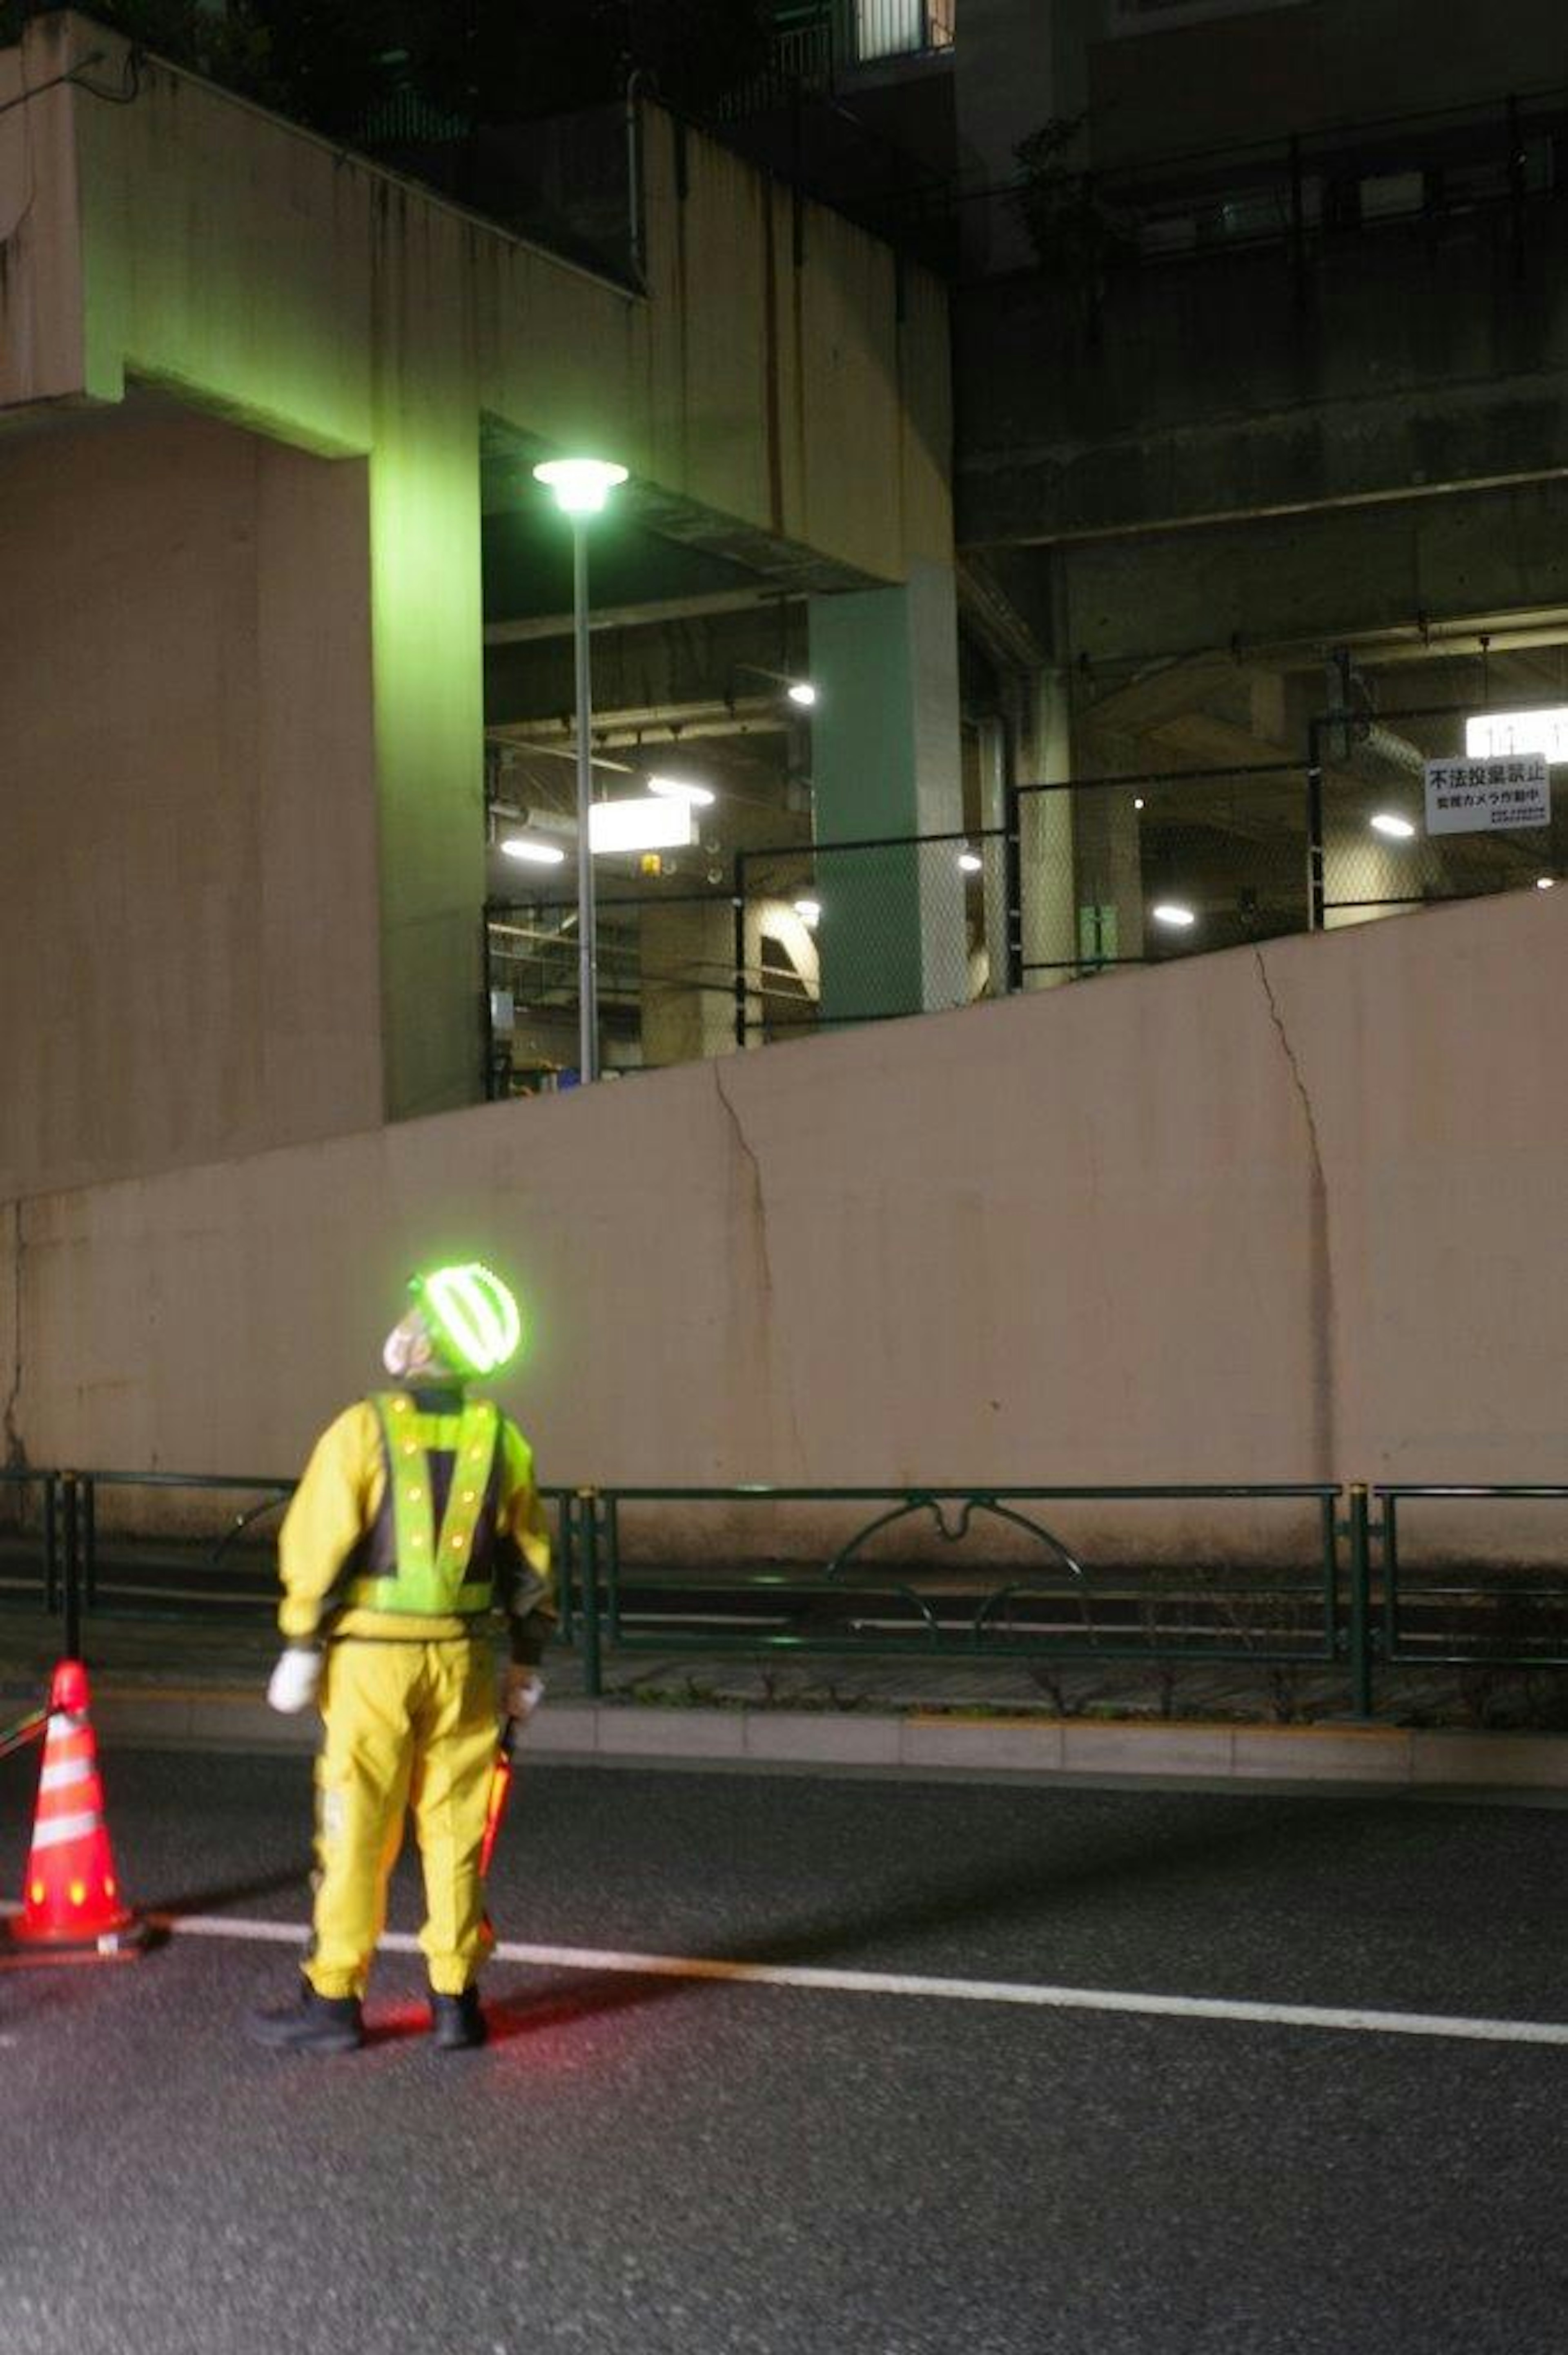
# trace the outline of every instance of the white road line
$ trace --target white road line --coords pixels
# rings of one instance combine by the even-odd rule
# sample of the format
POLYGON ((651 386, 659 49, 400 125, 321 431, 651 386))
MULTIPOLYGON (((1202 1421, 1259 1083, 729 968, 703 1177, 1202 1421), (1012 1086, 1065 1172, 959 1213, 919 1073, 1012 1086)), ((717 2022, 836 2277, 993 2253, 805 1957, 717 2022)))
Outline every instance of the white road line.
MULTIPOLYGON (((1049 2009, 1204 2019, 1364 2033, 1568 2047, 1568 2023, 1255 2002, 1001 1981, 980 1981, 507 1942, 493 1950, 497 1960, 588 1973, 734 1983, 870 1996, 912 1998, 1049 2009)), ((308 1934, 305 1925, 226 1916, 168 1916, 171 1934, 303 1945, 308 1934)), ((387 1933, 380 1944, 393 1952, 418 1953, 418 1939, 407 1933, 387 1933)))

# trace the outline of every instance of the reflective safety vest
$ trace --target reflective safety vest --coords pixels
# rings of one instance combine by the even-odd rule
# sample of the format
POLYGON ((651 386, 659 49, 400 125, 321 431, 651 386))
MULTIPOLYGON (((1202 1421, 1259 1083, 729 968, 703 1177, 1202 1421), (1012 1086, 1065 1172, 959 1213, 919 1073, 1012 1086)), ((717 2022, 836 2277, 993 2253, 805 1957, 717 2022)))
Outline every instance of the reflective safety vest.
POLYGON ((424 1414, 408 1393, 387 1393, 374 1398, 386 1451, 387 1487, 376 1526, 368 1534, 358 1573, 347 1582, 344 1597, 347 1607, 426 1615, 483 1614, 493 1605, 493 1563, 473 1561, 476 1531, 490 1498, 501 1427, 499 1410, 490 1401, 471 1401, 456 1414, 424 1414), (450 1475, 439 1529, 435 1526, 435 1455, 450 1458, 450 1475))

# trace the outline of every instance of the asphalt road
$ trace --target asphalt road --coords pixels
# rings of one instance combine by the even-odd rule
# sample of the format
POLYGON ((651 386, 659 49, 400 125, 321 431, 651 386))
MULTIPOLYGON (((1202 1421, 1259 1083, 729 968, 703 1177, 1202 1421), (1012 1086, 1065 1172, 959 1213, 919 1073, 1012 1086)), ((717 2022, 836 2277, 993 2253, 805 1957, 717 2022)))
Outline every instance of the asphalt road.
MULTIPOLYGON (((503 1938, 525 1944, 872 1975, 868 1986, 754 1984, 510 1960, 489 1975, 495 2041, 483 2054, 437 2056, 420 2030, 418 1957, 389 1953, 372 1990, 370 2048, 327 2062, 259 2052, 238 2032, 244 2009, 291 1984, 293 1951, 264 1930, 304 1920, 309 1766, 300 1761, 120 1753, 104 1762, 120 1870, 139 1903, 199 1922, 135 1965, 0 1971, 0 2076, 10 2137, 0 2222, 0 2348, 5 2355, 1330 2355, 1556 2354, 1568 2341, 1568 2230, 1562 2220, 1568 2046, 1435 2033, 1432 2018, 1568 2024, 1568 1809, 1391 1800, 553 1768, 529 1774, 503 1838, 493 1906, 503 1938), (1037 2006, 1022 1997, 1039 1987, 1400 2014, 1407 2028, 1037 2006), (911 1974, 948 1985, 912 1994, 885 1983, 911 1974)), ((0 1765, 0 1894, 20 1891, 36 1761, 0 1765)), ((418 1926, 418 1888, 399 1871, 393 1930, 418 1926)))

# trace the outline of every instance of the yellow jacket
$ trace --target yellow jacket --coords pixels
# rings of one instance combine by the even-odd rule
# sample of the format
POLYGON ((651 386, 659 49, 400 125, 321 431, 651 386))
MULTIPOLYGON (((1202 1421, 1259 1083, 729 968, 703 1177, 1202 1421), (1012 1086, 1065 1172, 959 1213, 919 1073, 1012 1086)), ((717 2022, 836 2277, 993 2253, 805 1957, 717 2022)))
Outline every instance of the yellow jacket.
MULTIPOLYGON (((387 1465, 379 1418, 374 1402, 365 1399, 340 1413, 318 1441, 284 1518, 279 1540, 279 1565, 283 1592, 278 1624, 287 1643, 308 1646, 325 1635, 421 1641, 471 1635, 474 1622, 458 1614, 421 1614, 344 1606, 337 1591, 355 1569, 357 1554, 376 1523, 387 1491, 387 1465)), ((535 1487, 532 1451, 514 1423, 503 1415, 497 1440, 493 1565, 496 1604, 507 1616, 514 1659, 536 1662, 556 1620, 548 1527, 535 1487)))

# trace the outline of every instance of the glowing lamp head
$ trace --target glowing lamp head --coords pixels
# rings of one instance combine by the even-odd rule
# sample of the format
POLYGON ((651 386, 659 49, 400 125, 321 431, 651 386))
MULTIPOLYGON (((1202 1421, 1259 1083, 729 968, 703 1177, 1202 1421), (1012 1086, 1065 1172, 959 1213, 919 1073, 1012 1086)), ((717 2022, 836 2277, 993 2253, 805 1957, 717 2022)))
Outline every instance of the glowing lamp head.
POLYGON ((569 516, 590 515, 603 510, 609 491, 628 480, 628 470, 620 464, 591 458, 559 458, 542 463, 533 469, 534 476, 552 491, 561 510, 569 516))
POLYGON ((818 701, 818 691, 814 684, 806 680, 796 680, 789 683, 786 691, 788 699, 801 709, 812 709, 818 701))

